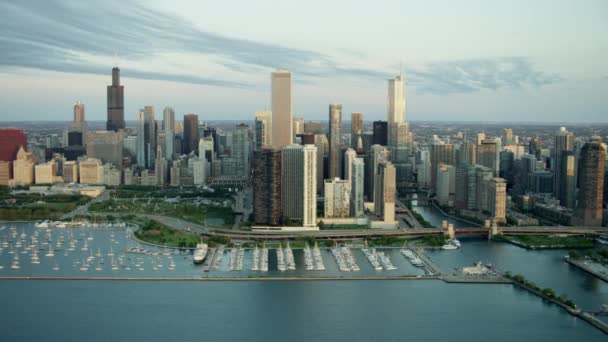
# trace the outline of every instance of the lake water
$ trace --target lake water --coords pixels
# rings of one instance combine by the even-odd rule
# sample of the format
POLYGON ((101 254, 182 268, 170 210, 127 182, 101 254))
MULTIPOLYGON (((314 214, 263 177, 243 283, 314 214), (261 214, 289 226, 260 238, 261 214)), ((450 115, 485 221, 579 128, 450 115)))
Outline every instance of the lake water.
MULTIPOLYGON (((159 341, 173 340, 248 341, 434 341, 442 340, 457 341, 570 341, 583 338, 587 341, 604 341, 607 336, 585 322, 567 314, 561 309, 511 285, 448 284, 432 280, 392 281, 319 281, 284 282, 252 281, 242 282, 54 281, 0 280, 0 317, 4 325, 0 340, 13 341, 47 340, 132 341, 136 340, 159 341)), ((39 241, 49 233, 54 245, 62 234, 67 248, 67 235, 78 239, 76 250, 65 255, 65 249, 48 258, 43 247, 39 252, 41 264, 31 264, 30 255, 9 247, 0 251, 0 276, 16 275, 118 277, 216 277, 262 275, 251 271, 251 250, 245 254, 244 272, 228 272, 228 254, 225 254, 220 271, 205 272, 192 264, 190 255, 171 255, 176 267, 172 272, 166 268, 170 257, 125 254, 132 266, 140 259, 144 270, 137 269, 112 271, 109 266, 109 250, 118 257, 124 248, 136 246, 123 229, 66 229, 38 230, 39 241), (77 263, 99 250, 104 260, 98 272, 93 265, 86 273, 79 270, 77 263), (16 252, 19 257, 20 269, 16 271, 9 268, 16 252), (86 240, 89 251, 80 251, 86 240), (160 259, 165 266, 155 271, 160 259)), ((566 293, 585 309, 595 309, 602 303, 608 303, 608 288, 605 283, 561 261, 565 251, 529 251, 509 244, 490 242, 480 239, 462 239, 463 248, 455 251, 431 250, 426 254, 445 271, 471 264, 478 260, 494 264, 497 268, 523 274, 543 287, 552 287, 559 293, 566 293)), ((264 276, 341 276, 422 274, 421 270, 412 266, 395 250, 386 250, 398 270, 387 272, 375 272, 360 250, 353 249, 361 272, 340 272, 330 252, 322 250, 326 272, 304 270, 302 252, 295 249, 296 271, 282 272, 276 271, 276 254, 270 250, 270 271, 264 276)), ((30 224, 5 224, 0 225, 16 226, 17 235, 31 236, 37 230, 30 224)), ((0 241, 9 240, 12 231, 8 227, 0 231, 0 241)))

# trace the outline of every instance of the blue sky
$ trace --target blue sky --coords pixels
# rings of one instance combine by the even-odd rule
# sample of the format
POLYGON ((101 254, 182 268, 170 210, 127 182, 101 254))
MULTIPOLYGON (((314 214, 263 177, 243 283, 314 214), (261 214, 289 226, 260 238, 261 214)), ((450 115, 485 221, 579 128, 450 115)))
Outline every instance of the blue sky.
POLYGON ((0 120, 70 120, 75 100, 84 101, 88 120, 105 120, 106 85, 110 83, 110 69, 116 63, 121 67, 125 89, 126 120, 133 120, 144 105, 154 105, 158 114, 166 106, 173 106, 179 115, 195 112, 203 119, 252 119, 254 111, 269 108, 270 71, 278 67, 290 69, 294 75, 294 113, 311 120, 326 120, 328 103, 343 103, 345 113, 363 111, 367 120, 385 119, 386 115, 386 79, 403 71, 407 81, 406 116, 411 120, 537 121, 564 122, 608 122, 608 1, 457 1, 279 1, 265 0, 249 1, 111 0, 100 2, 58 0, 36 1, 0 1, 0 120))

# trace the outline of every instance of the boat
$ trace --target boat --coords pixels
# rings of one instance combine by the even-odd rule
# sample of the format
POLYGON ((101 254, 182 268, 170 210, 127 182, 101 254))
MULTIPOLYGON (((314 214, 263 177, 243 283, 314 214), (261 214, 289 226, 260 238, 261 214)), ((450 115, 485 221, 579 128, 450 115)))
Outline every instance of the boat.
POLYGON ((208 249, 208 245, 203 243, 196 244, 196 248, 193 255, 193 263, 196 264, 201 264, 204 262, 207 255, 208 249))
POLYGON ((446 244, 442 246, 442 249, 447 250, 454 250, 458 248, 458 247, 454 246, 456 245, 450 244, 446 244))
POLYGON ((39 222, 35 224, 35 227, 38 228, 48 228, 49 226, 49 221, 47 220, 45 221, 39 222))
POLYGON ((462 247, 461 246, 461 244, 459 240, 455 239, 451 240, 448 242, 450 243, 458 248, 462 247))

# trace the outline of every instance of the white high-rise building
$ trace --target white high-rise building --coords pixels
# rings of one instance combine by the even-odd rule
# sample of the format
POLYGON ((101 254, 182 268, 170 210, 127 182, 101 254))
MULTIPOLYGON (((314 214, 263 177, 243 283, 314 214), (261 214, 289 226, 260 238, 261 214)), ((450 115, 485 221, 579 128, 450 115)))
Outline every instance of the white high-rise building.
POLYGON ((405 121, 405 100, 404 83, 401 75, 400 75, 388 80, 388 88, 387 109, 388 115, 387 119, 388 123, 401 123, 405 121))
POLYGON ((173 108, 169 107, 166 107, 163 112, 163 128, 165 132, 165 156, 166 160, 173 160, 174 149, 175 131, 175 116, 173 108))
POLYGON ((328 179, 324 181, 325 186, 324 193, 325 194, 324 201, 324 218, 346 218, 350 216, 350 192, 348 182, 338 178, 333 179, 328 179))
POLYGON ((355 150, 351 148, 349 148, 345 151, 344 160, 344 170, 345 180, 347 180, 349 184, 349 186, 352 190, 352 173, 353 173, 352 169, 352 165, 355 158, 357 158, 357 155, 355 150))
POLYGON ((304 170, 303 183, 303 194, 304 198, 303 203, 303 227, 315 227, 317 223, 317 149, 315 145, 309 144, 303 147, 304 170))
POLYGON ((315 145, 304 145, 292 144, 283 148, 281 162, 281 195, 282 215, 284 219, 290 221, 285 224, 292 224, 300 220, 303 226, 314 227, 316 224, 316 172, 317 168, 316 163, 316 155, 317 151, 315 145))
POLYGON ((272 145, 279 149, 287 145, 292 144, 293 140, 293 135, 292 118, 293 114, 292 109, 292 74, 286 70, 277 70, 271 73, 271 77, 272 129, 272 145))

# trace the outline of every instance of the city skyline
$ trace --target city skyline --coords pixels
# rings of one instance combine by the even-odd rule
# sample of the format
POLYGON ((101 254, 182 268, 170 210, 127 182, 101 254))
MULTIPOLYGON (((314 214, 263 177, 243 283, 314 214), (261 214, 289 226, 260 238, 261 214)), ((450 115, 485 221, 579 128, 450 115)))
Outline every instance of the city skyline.
MULTIPOLYGON (((471 18, 459 8, 452 8, 450 16, 428 13, 437 6, 422 7, 413 3, 386 4, 404 17, 401 30, 388 10, 370 12, 369 18, 363 16, 368 5, 359 4, 344 16, 349 19, 367 19, 356 43, 351 37, 352 24, 321 36, 318 30, 329 29, 325 24, 305 34, 292 34, 301 22, 288 13, 316 11, 320 5, 313 3, 307 6, 285 5, 286 18, 295 22, 282 32, 272 31, 272 23, 256 23, 253 28, 248 18, 237 17, 245 23, 241 27, 209 18, 213 14, 226 14, 221 6, 208 13, 192 2, 170 5, 160 0, 149 4, 127 1, 120 5, 128 14, 116 13, 112 6, 97 4, 89 9, 58 0, 43 6, 23 4, 0 4, 11 16, 1 24, 4 32, 21 31, 19 37, 2 36, 0 43, 9 54, 0 59, 0 72, 7 88, 0 97, 5 109, 0 115, 0 121, 13 121, 24 116, 36 120, 68 120, 71 116, 70 105, 79 100, 86 104, 88 120, 103 120, 106 109, 101 87, 110 84, 106 72, 117 64, 120 68, 125 89, 125 121, 136 120, 139 107, 150 104, 157 108, 174 107, 178 116, 194 112, 207 121, 229 116, 238 120, 250 117, 253 112, 270 108, 268 72, 276 68, 286 68, 293 73, 293 115, 311 120, 323 119, 327 103, 343 103, 345 113, 362 112, 369 121, 385 118, 385 81, 403 72, 408 93, 415 100, 407 101, 407 118, 412 121, 433 120, 561 122, 605 122, 606 101, 601 95, 608 88, 608 69, 602 61, 608 59, 608 49, 602 34, 607 25, 601 18, 608 8, 601 2, 588 2, 573 8, 563 2, 551 3, 554 10, 542 18, 545 24, 530 33, 521 44, 514 44, 514 33, 536 24, 544 4, 536 2, 529 14, 516 12, 517 6, 500 6, 503 13, 477 2, 478 15, 471 18), (581 40, 564 22, 571 14, 587 18, 578 22, 577 30, 591 39, 581 40), (397 30, 382 29, 387 42, 398 39, 401 43, 396 45, 373 41, 371 37, 383 24, 397 30), (112 29, 137 24, 136 40, 112 29), (430 23, 441 18, 452 30, 433 28, 430 23), (88 20, 96 9, 102 15, 101 20, 88 20), (426 20, 409 18, 416 13, 426 13, 426 20), (21 101, 23 93, 40 101, 21 101), (425 33, 427 43, 420 42, 416 35, 425 33), (63 21, 64 16, 74 16, 74 23, 63 21), (495 24, 485 22, 481 17, 497 20, 495 24), (481 23, 487 32, 474 30, 481 23), (472 20, 469 25, 461 25, 464 19, 472 20), (453 47, 451 38, 448 33, 457 38, 453 47), (186 43, 193 39, 198 47, 186 43), (421 26, 411 28, 410 21, 421 26), (161 28, 165 34, 154 35, 161 28), (368 50, 360 47, 363 40, 368 50), (516 19, 510 27, 509 18, 516 19), (543 41, 542 48, 534 45, 543 41)), ((249 5, 243 4, 236 12, 245 11, 249 5)))

